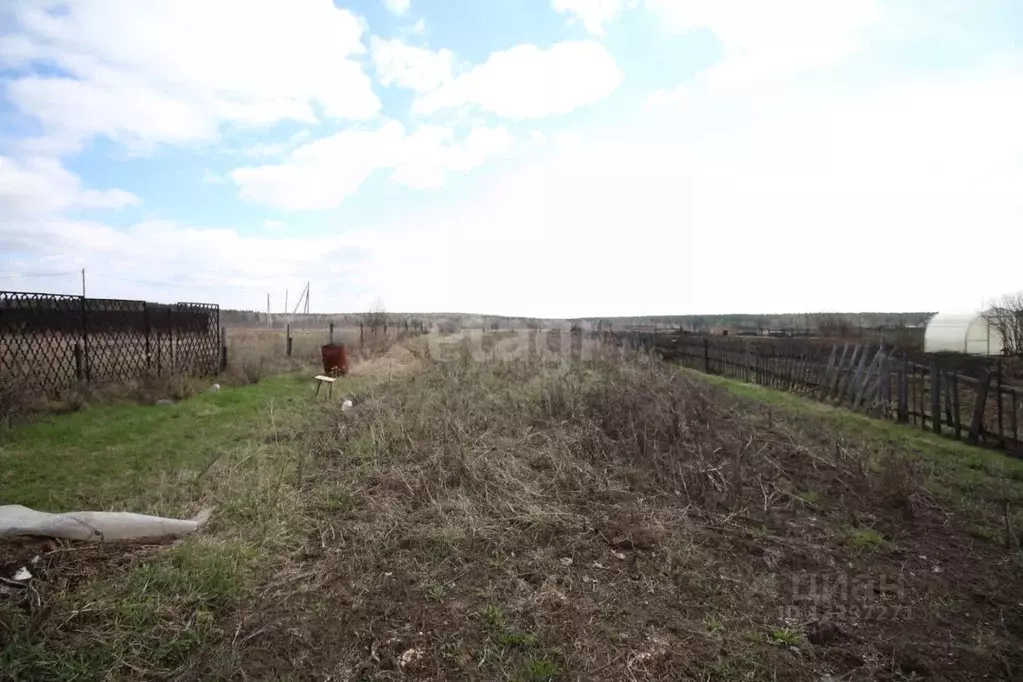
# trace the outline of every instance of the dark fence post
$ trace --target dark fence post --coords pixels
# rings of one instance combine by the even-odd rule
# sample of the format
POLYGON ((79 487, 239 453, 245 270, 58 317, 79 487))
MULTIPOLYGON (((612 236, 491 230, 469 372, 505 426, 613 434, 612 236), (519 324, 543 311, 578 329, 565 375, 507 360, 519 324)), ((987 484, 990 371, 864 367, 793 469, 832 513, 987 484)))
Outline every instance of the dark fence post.
POLYGON ((709 362, 709 341, 706 337, 703 340, 704 366, 704 373, 710 373, 709 362))
POLYGON ((961 439, 962 435, 962 425, 959 386, 958 375, 953 373, 950 378, 951 381, 950 390, 952 397, 952 405, 955 433, 956 439, 961 439))
POLYGON ((940 435, 942 421, 941 417, 940 374, 937 357, 932 356, 930 364, 930 388, 932 428, 933 432, 940 435))
POLYGON ((145 350, 147 371, 151 370, 152 361, 151 340, 151 326, 147 302, 143 302, 143 312, 145 336, 145 350))
POLYGON ((360 321, 359 325, 360 333, 360 347, 364 347, 364 323, 360 321))
POLYGON ((1010 388, 1011 405, 1010 420, 1010 425, 1016 450, 1016 454, 1023 454, 1019 451, 1021 443, 1021 435, 1018 430, 1017 415, 1017 393, 1014 388, 1010 388))
POLYGON ((177 326, 177 322, 175 314, 176 306, 168 306, 169 328, 168 332, 170 343, 170 366, 169 364, 170 373, 173 374, 177 371, 176 356, 176 343, 178 339, 177 326))
POLYGON ((951 428, 954 428, 955 421, 953 413, 952 388, 952 378, 955 373, 945 372, 943 376, 942 387, 944 394, 945 423, 951 428))
POLYGON ((991 382, 991 377, 989 372, 985 371, 983 376, 977 388, 976 401, 970 427, 969 440, 973 443, 977 443, 983 432, 983 417, 987 400, 987 394, 989 390, 991 382))
POLYGON ((334 322, 329 323, 329 327, 328 344, 333 346, 334 342, 334 322))
POLYGON ((288 323, 286 327, 286 353, 289 358, 292 356, 292 347, 293 343, 290 328, 290 323, 288 323))
POLYGON ((221 355, 220 360, 220 369, 222 372, 226 370, 228 366, 228 355, 227 332, 227 327, 221 327, 220 332, 221 355))
POLYGON ((82 344, 76 341, 73 351, 75 366, 76 377, 79 382, 84 382, 84 356, 82 344))
POLYGON ((996 363, 996 399, 997 415, 998 437, 999 447, 1004 449, 1005 445, 1003 419, 1003 405, 1002 382, 1002 367, 1000 358, 996 363))
POLYGON ((907 361, 907 357, 904 355, 899 367, 898 402, 897 421, 904 423, 909 422, 909 401, 908 397, 909 389, 909 383, 907 361))
POLYGON ((879 384, 880 398, 882 405, 882 413, 884 417, 889 418, 891 413, 891 407, 892 395, 891 391, 890 360, 891 353, 889 352, 883 357, 879 371, 879 384))
POLYGON ((88 326, 87 311, 87 300, 85 296, 81 296, 81 328, 82 340, 79 378, 83 377, 86 382, 91 381, 89 362, 88 326))

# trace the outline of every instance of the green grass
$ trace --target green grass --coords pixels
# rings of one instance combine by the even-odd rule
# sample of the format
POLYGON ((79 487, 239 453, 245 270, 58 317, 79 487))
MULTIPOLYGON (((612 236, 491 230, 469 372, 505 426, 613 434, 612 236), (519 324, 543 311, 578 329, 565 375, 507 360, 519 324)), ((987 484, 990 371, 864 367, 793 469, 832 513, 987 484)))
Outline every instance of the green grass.
MULTIPOLYGON (((173 405, 111 405, 91 407, 78 413, 49 416, 0 434, 0 488, 4 491, 3 502, 55 512, 82 509, 115 509, 133 503, 131 511, 170 514, 185 514, 180 494, 169 500, 153 496, 153 490, 169 478, 186 486, 218 456, 252 447, 271 423, 279 430, 291 428, 302 413, 315 406, 308 378, 282 375, 243 387, 226 387, 216 392, 208 391, 173 405)), ((353 381, 348 379, 341 393, 351 389, 353 381)))
POLYGON ((802 632, 792 628, 786 627, 779 627, 777 628, 772 628, 768 634, 769 641, 776 646, 784 648, 790 648, 797 647, 805 642, 805 637, 802 632))
POLYGON ((121 575, 99 576, 82 590, 66 593, 51 606, 60 614, 60 628, 37 614, 30 615, 13 605, 0 603, 0 630, 14 634, 0 653, 0 669, 10 673, 13 679, 89 679, 99 670, 115 670, 126 663, 158 675, 170 673, 222 635, 220 620, 244 597, 252 551, 240 544, 190 539, 179 546, 151 556, 121 575), (101 628, 102 638, 99 642, 74 634, 95 627, 101 628))
POLYGON ((850 527, 845 530, 845 537, 850 546, 858 551, 866 553, 876 552, 885 546, 885 539, 882 533, 872 528, 850 527))
MULTIPOLYGON (((78 413, 47 416, 0 434, 0 484, 4 503, 21 504, 43 510, 116 509, 183 517, 206 505, 214 508, 209 533, 183 538, 172 547, 134 545, 110 550, 94 545, 74 546, 70 552, 57 551, 48 570, 52 576, 87 574, 86 582, 61 590, 48 581, 48 608, 29 611, 12 602, 0 601, 0 669, 18 679, 92 679, 103 669, 118 677, 178 675, 224 641, 226 622, 286 553, 293 540, 297 452, 291 441, 328 402, 324 396, 314 400, 307 377, 277 376, 252 385, 208 391, 170 406, 123 404, 92 407, 78 413)), ((350 378, 335 387, 334 404, 362 386, 360 380, 350 378)), ((222 650, 205 674, 231 667, 231 656, 222 650)))

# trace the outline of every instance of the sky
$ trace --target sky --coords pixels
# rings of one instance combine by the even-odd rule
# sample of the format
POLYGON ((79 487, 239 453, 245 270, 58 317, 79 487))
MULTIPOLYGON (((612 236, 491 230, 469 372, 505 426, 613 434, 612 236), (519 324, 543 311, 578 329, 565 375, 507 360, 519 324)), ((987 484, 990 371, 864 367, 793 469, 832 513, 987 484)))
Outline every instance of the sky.
POLYGON ((1023 3, 1008 0, 177 0, 3 0, 0 4, 0 290, 80 293, 83 267, 88 296, 215 303, 234 308, 282 311, 309 281, 311 312, 359 312, 379 304, 395 312, 470 312, 541 317, 847 311, 972 310, 1023 285, 1023 3))

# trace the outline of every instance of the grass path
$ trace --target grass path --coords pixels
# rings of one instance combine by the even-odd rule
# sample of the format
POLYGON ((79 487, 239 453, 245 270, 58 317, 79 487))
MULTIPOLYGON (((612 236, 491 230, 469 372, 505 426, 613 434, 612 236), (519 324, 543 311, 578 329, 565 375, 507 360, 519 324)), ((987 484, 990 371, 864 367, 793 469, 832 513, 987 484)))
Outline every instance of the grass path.
POLYGON ((301 416, 312 404, 310 382, 305 377, 283 376, 266 379, 254 385, 209 391, 172 405, 107 405, 90 408, 77 413, 51 416, 0 435, 0 502, 23 505, 54 512, 81 509, 114 509, 134 505, 131 511, 184 514, 190 510, 169 508, 151 493, 167 478, 186 478, 203 470, 214 457, 259 445, 262 430, 274 412, 285 424, 301 416))

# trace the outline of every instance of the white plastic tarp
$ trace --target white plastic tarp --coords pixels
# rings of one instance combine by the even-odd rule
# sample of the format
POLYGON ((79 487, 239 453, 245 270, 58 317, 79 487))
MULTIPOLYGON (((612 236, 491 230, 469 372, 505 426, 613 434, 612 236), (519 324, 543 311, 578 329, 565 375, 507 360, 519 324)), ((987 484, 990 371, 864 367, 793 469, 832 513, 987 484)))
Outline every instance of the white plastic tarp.
POLYGON ((0 509, 0 538, 14 536, 27 535, 86 541, 103 541, 153 539, 176 536, 195 532, 209 516, 209 511, 204 511, 191 520, 173 519, 126 512, 83 511, 60 513, 41 512, 19 505, 2 505, 0 509))

